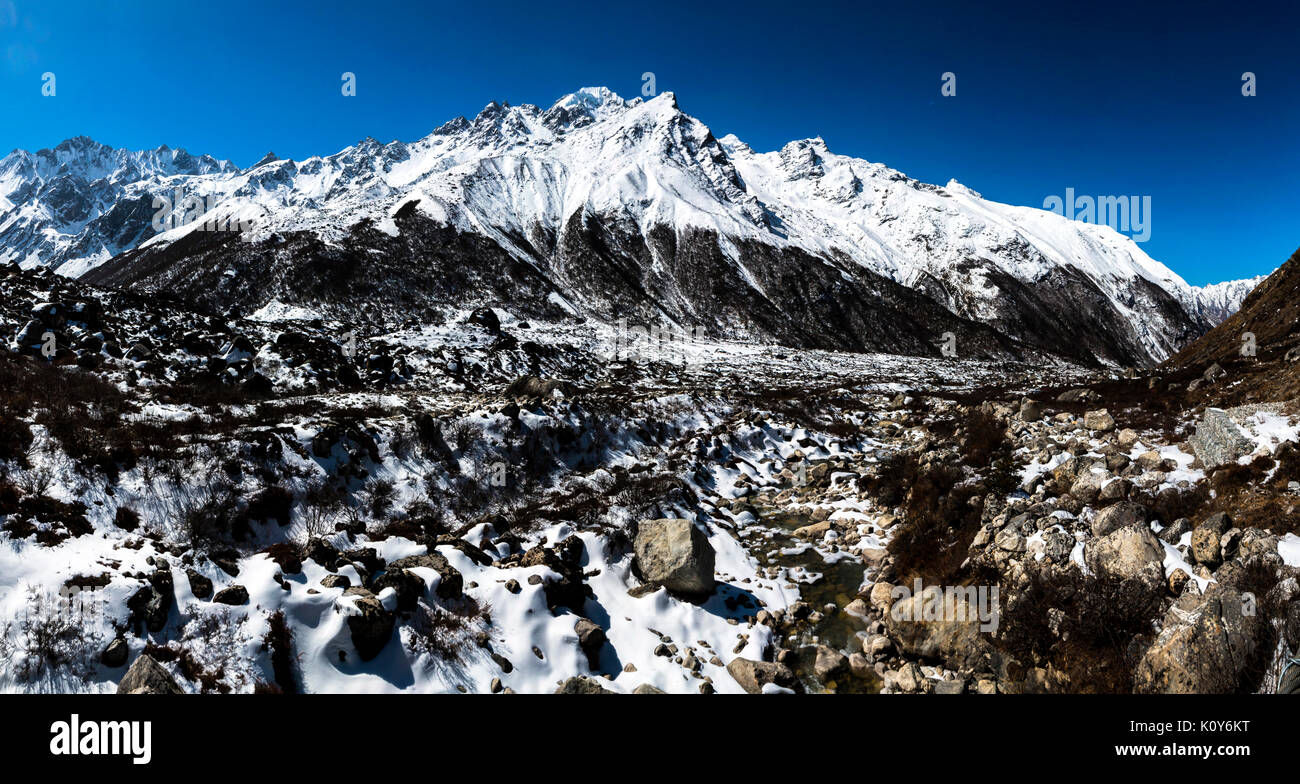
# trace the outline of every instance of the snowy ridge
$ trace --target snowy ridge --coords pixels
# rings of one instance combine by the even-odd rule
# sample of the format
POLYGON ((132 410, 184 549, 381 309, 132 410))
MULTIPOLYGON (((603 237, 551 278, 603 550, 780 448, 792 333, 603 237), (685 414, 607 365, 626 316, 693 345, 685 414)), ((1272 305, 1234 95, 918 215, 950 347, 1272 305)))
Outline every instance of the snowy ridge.
POLYGON ((1267 278, 1267 274, 1251 278, 1228 281, 1192 288, 1203 313, 1216 325, 1225 320, 1239 310, 1245 297, 1267 278))
POLYGON ((490 103, 472 120, 456 118, 415 143, 365 141, 332 155, 295 162, 270 155, 248 169, 167 149, 132 154, 79 138, 34 155, 19 151, 0 161, 0 197, 22 206, 0 215, 0 253, 29 266, 49 265, 70 276, 81 275, 125 249, 164 247, 196 229, 198 222, 157 235, 149 224, 151 195, 180 187, 218 205, 215 218, 242 216, 257 221, 250 240, 288 231, 308 231, 335 242, 365 218, 391 235, 398 231, 391 217, 413 201, 421 213, 464 232, 485 235, 523 261, 536 266, 562 242, 575 217, 600 216, 649 235, 656 226, 710 231, 743 280, 765 295, 741 259, 736 242, 755 241, 779 248, 797 248, 837 266, 849 262, 926 293, 959 316, 997 326, 1018 319, 1006 288, 1010 280, 1032 286, 1063 270, 1088 281, 1119 316, 1144 359, 1163 359, 1234 299, 1224 291, 1197 290, 1110 227, 1079 223, 1046 211, 991 202, 954 180, 943 187, 921 183, 883 165, 831 153, 822 139, 795 141, 774 152, 757 153, 732 135, 717 140, 707 126, 681 111, 673 93, 626 101, 606 88, 593 87, 565 96, 548 108, 490 103), (1185 313, 1173 313, 1132 290, 1138 279, 1167 294, 1185 313))

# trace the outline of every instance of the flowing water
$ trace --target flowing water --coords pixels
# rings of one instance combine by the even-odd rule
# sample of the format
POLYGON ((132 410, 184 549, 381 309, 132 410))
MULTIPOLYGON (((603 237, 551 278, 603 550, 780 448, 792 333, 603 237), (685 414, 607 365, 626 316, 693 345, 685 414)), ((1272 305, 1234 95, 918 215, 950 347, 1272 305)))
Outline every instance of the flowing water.
POLYGON ((858 596, 863 583, 865 568, 860 557, 847 552, 833 553, 829 561, 805 540, 794 537, 794 530, 810 523, 806 513, 770 508, 753 508, 754 512, 764 530, 763 544, 753 549, 761 565, 787 570, 778 582, 784 585, 796 583, 799 597, 821 616, 800 622, 788 644, 798 652, 793 668, 808 690, 842 693, 878 693, 883 683, 874 673, 864 679, 848 673, 826 683, 820 682, 813 673, 817 645, 826 645, 847 654, 861 651, 866 619, 846 613, 842 610, 858 596))

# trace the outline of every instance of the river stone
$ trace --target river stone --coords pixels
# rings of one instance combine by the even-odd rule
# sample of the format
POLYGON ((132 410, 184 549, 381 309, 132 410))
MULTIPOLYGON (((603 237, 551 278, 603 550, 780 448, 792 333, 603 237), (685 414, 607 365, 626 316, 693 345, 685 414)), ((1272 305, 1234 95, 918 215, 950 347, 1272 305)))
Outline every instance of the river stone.
POLYGON ((818 679, 823 682, 834 678, 844 673, 847 669, 849 664, 848 659, 844 654, 822 644, 817 648, 814 666, 814 673, 818 679))
POLYGON ((170 673, 148 654, 141 654, 130 667, 118 685, 117 694, 184 694, 182 690, 170 673))
POLYGON ((606 689, 595 679, 584 676, 575 676, 567 679, 556 688, 555 694, 615 694, 610 690, 606 689))
POLYGON ((1216 408, 1207 408, 1196 426, 1196 432, 1187 440, 1202 465, 1207 470, 1236 462, 1241 457, 1251 453, 1255 445, 1228 415, 1224 410, 1216 408))
POLYGON ((715 588, 714 570, 715 552, 704 533, 689 520, 678 518, 644 520, 639 523, 634 545, 636 565, 644 581, 661 585, 674 592, 693 595, 710 594, 715 588))
POLYGON ((913 662, 907 662, 896 674, 894 681, 897 688, 902 691, 907 692, 916 692, 922 690, 924 685, 925 679, 919 667, 913 662))
POLYGON ((827 519, 819 522, 814 523, 797 528, 793 531, 793 535, 797 538, 813 540, 820 540, 831 528, 831 524, 827 519))
POLYGON ((735 658, 727 666, 727 671, 732 677, 748 694, 760 694, 764 685, 771 683, 784 688, 793 688, 796 683, 796 678, 792 670, 784 664, 773 662, 764 662, 741 658, 735 658))

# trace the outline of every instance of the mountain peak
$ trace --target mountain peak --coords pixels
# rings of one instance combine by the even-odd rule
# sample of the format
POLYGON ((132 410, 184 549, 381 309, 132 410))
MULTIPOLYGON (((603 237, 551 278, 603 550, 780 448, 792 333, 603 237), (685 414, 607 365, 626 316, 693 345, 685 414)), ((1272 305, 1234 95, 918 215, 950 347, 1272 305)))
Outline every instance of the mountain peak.
POLYGON ((581 108, 594 111, 606 106, 615 106, 620 108, 626 104, 621 97, 607 87, 596 86, 594 87, 584 87, 559 99, 552 105, 551 109, 563 107, 570 108, 581 108))

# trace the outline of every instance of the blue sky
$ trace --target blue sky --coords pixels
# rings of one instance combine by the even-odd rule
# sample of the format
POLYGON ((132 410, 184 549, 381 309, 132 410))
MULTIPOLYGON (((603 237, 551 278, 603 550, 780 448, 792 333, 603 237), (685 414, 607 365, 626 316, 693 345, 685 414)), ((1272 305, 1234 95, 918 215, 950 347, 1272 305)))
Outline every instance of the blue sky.
POLYGON ((269 150, 293 158, 332 153, 362 138, 414 140, 456 115, 472 116, 491 99, 545 105, 583 85, 605 85, 628 98, 638 94, 646 71, 719 136, 733 132, 759 150, 776 149, 789 140, 821 135, 833 151, 886 164, 938 185, 955 178, 991 199, 1036 207, 1053 194, 1151 196, 1151 237, 1142 248, 1196 284, 1269 272, 1300 245, 1300 223, 1290 214, 1300 203, 1300 58, 1295 51, 1300 13, 1284 6, 1198 0, 1114 4, 982 3, 593 3, 504 0, 498 3, 258 2, 187 3, 0 0, 0 149, 38 149, 81 134, 118 147, 151 148, 163 143, 249 165, 269 150), (341 97, 340 74, 357 74, 357 97, 341 97), (957 96, 940 97, 941 73, 956 73, 957 96), (1258 95, 1242 97, 1242 72, 1256 73, 1258 95), (57 76, 57 96, 40 95, 44 72, 57 76))

